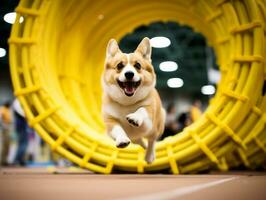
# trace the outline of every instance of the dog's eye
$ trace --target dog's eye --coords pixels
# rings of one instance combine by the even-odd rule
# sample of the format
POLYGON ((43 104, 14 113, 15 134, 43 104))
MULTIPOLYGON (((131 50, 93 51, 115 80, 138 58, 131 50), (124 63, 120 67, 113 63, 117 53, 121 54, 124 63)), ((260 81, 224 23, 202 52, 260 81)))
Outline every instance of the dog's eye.
POLYGON ((139 70, 140 68, 141 70, 141 64, 137 62, 134 64, 134 67, 139 70))
POLYGON ((118 65, 117 63, 117 69, 120 70, 124 67, 124 65, 121 61, 118 65))

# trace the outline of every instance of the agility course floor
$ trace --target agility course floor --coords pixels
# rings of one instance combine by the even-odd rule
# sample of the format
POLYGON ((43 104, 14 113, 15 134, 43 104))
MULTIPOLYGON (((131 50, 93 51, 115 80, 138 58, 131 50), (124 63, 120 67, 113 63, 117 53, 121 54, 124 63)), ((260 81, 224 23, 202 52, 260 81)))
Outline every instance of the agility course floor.
POLYGON ((63 168, 56 170, 57 174, 52 173, 46 168, 2 168, 0 171, 0 200, 26 199, 28 200, 35 199, 43 199, 47 200, 58 199, 94 199, 92 200, 101 199, 109 200, 113 199, 130 200, 136 199, 140 200, 189 199, 193 200, 200 199, 227 199, 225 200, 235 199, 239 200, 246 199, 253 199, 255 200, 266 199, 266 173, 256 172, 239 172, 219 173, 215 172, 207 175, 171 175, 153 174, 139 175, 133 174, 105 175, 95 174, 85 171, 63 168))

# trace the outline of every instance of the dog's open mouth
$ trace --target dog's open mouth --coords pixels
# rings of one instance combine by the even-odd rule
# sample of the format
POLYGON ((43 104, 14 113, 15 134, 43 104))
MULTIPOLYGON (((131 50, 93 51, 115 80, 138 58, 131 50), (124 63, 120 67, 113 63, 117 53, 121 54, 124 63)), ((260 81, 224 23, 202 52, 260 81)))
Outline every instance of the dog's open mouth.
POLYGON ((135 92, 139 85, 140 85, 141 81, 133 82, 135 81, 128 81, 122 82, 118 80, 117 81, 119 85, 123 90, 125 94, 125 95, 130 96, 134 95, 135 92))

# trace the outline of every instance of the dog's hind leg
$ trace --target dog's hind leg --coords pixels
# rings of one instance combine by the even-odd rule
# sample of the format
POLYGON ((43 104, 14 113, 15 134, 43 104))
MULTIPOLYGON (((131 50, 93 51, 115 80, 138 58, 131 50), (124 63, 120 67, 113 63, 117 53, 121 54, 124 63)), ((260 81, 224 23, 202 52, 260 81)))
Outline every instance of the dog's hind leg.
POLYGON ((147 149, 147 145, 145 141, 144 142, 143 138, 141 138, 134 141, 135 144, 139 144, 142 148, 147 149))
POLYGON ((148 146, 146 152, 145 158, 146 162, 150 164, 151 163, 155 160, 155 147, 156 139, 149 139, 148 142, 148 146))

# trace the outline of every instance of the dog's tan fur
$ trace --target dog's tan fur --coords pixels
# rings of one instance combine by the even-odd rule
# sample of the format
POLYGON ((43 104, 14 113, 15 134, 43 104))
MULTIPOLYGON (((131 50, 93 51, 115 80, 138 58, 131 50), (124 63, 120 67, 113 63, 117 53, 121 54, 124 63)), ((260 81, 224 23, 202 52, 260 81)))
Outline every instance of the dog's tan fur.
POLYGON ((164 129, 165 113, 162 107, 160 98, 155 88, 156 76, 151 61, 151 48, 149 38, 144 38, 134 53, 127 54, 122 53, 114 39, 110 40, 107 47, 106 60, 104 70, 102 77, 102 83, 104 92, 103 97, 103 105, 102 109, 103 113, 103 118, 106 125, 107 133, 115 140, 117 147, 126 147, 131 141, 142 146, 143 148, 147 148, 145 160, 150 164, 155 158, 155 143, 158 138, 164 129), (133 80, 140 80, 140 85, 134 89, 134 93, 130 90, 132 96, 127 96, 124 88, 120 87, 117 80, 124 80, 124 76, 125 70, 131 71, 135 73, 133 80), (124 67, 122 70, 117 68, 119 63, 122 63, 124 67), (141 69, 134 67, 136 63, 140 63, 141 69), (143 138, 147 138, 148 146, 143 139, 143 138))

